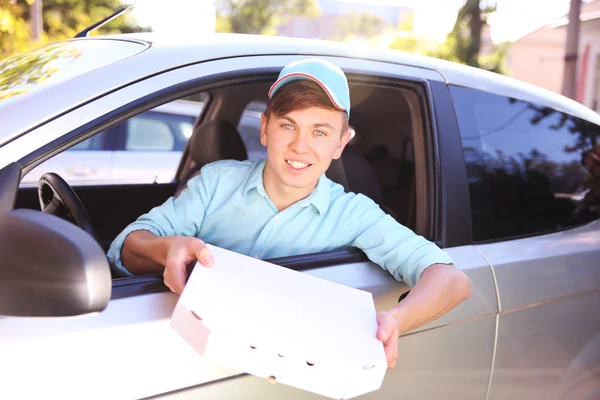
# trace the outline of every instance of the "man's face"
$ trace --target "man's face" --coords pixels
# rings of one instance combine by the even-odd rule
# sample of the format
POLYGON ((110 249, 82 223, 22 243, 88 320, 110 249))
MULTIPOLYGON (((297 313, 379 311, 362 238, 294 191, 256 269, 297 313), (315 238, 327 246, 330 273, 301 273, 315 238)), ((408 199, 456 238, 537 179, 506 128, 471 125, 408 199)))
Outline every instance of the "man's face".
POLYGON ((261 143, 267 147, 267 161, 265 179, 274 178, 275 182, 265 182, 265 186, 269 183, 277 185, 280 190, 288 190, 292 188, 312 191, 323 173, 327 170, 333 159, 338 159, 350 138, 349 131, 342 133, 346 116, 344 112, 314 107, 302 110, 294 111, 281 116, 271 115, 268 121, 264 115, 261 120, 261 143))

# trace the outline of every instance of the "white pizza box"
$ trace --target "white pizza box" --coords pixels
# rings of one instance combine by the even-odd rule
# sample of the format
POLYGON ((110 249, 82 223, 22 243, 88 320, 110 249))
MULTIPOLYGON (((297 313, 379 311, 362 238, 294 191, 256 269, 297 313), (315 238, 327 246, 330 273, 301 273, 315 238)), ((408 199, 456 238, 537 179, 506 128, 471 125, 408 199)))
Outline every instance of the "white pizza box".
POLYGON ((377 326, 376 313, 371 293, 342 285, 220 248, 208 244, 216 262, 212 268, 196 265, 175 308, 171 321, 172 328, 209 362, 335 399, 347 399, 379 389, 386 373, 387 363, 382 343, 376 337, 377 326))

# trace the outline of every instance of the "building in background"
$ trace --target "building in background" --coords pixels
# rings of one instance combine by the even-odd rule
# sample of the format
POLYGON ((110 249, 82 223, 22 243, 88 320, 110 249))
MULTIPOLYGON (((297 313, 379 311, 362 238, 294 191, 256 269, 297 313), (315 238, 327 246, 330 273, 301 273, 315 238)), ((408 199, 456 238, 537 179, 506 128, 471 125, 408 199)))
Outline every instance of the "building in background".
POLYGON ((404 15, 413 12, 412 8, 403 6, 395 5, 395 1, 391 0, 386 1, 376 0, 315 0, 320 10, 320 16, 313 18, 294 17, 289 22, 277 28, 277 35, 282 36, 316 39, 332 39, 335 35, 336 24, 339 17, 348 16, 352 14, 368 14, 380 18, 384 23, 380 30, 381 31, 387 28, 397 28, 399 22, 404 15))
MULTIPOLYGON (((562 86, 565 48, 566 44, 566 28, 569 18, 565 16, 525 35, 512 43, 508 58, 509 75, 517 79, 560 93, 562 86)), ((576 100, 595 111, 600 113, 600 0, 592 0, 582 4, 580 17, 581 21, 578 66, 577 92, 576 100)))

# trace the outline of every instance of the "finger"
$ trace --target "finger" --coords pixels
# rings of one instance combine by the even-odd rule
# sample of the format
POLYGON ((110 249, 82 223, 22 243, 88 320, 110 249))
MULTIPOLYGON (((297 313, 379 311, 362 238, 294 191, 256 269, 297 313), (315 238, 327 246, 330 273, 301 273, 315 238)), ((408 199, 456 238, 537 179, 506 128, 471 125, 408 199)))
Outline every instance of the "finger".
POLYGON ((198 261, 194 259, 194 260, 186 265, 186 276, 187 274, 186 282, 187 284, 187 279, 188 281, 190 277, 192 272, 194 269, 197 262, 198 261))
POLYGON ((199 240, 193 242, 193 252, 200 263, 201 264, 206 267, 212 267, 214 264, 214 259, 210 250, 203 241, 199 240))
POLYGON ((397 340, 393 340, 387 347, 385 352, 386 354, 386 360, 388 361, 388 365, 390 368, 394 366, 395 366, 398 355, 398 353, 397 340))
POLYGON ((185 285, 187 276, 186 269, 184 264, 175 264, 173 265, 167 265, 165 272, 165 283, 170 289, 176 293, 181 294, 185 285))
POLYGON ((163 273, 163 278, 165 286, 167 286, 173 293, 174 291, 174 290, 171 285, 171 282, 169 270, 165 266, 165 269, 163 273))
POLYGON ((396 323, 394 318, 387 312, 381 312, 377 314, 378 329, 377 332, 377 338, 385 344, 389 342, 394 337, 395 327, 396 323))
POLYGON ((384 346, 385 353, 386 355, 386 359, 388 363, 388 368, 392 368, 396 365, 396 361, 398 356, 398 338, 396 337, 391 340, 390 340, 388 344, 384 346))

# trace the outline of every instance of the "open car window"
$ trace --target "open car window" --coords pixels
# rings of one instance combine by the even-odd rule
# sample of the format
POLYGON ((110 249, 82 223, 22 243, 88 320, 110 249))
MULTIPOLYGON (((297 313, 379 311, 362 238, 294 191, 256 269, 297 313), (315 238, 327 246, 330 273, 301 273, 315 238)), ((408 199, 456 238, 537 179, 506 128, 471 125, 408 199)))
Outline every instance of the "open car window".
POLYGON ((196 98, 174 101, 136 115, 121 123, 82 141, 49 159, 28 173, 21 181, 21 186, 35 186, 45 172, 56 172, 72 186, 91 185, 111 185, 139 183, 169 182, 173 180, 186 144, 192 134, 195 121, 203 111, 203 103, 196 98))

